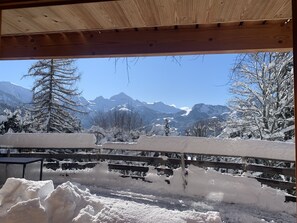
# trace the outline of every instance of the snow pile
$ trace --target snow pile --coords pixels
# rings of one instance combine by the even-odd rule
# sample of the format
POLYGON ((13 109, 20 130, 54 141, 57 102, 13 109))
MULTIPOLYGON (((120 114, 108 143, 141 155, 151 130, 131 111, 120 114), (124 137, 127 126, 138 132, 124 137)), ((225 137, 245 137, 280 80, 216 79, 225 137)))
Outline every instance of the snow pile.
POLYGON ((33 183, 24 179, 9 178, 4 185, 0 191, 0 222, 19 222, 32 223, 45 222, 46 217, 44 208, 41 206, 41 202, 44 202, 47 195, 53 191, 54 187, 52 181, 42 181, 33 183), (25 212, 27 216, 24 217, 25 212))
POLYGON ((173 175, 168 177, 164 175, 159 176, 155 169, 151 167, 145 179, 151 183, 145 182, 141 180, 136 180, 129 178, 121 178, 119 173, 115 172, 109 172, 107 163, 100 163, 91 169, 79 170, 68 170, 66 175, 62 170, 53 171, 48 169, 45 173, 46 179, 55 179, 55 183, 62 183, 68 180, 91 186, 92 191, 96 192, 98 187, 111 189, 116 191, 121 190, 131 190, 140 193, 146 193, 155 194, 159 196, 169 195, 170 196, 177 196, 194 197, 217 203, 228 203, 239 204, 256 207, 262 210, 276 212, 284 212, 290 214, 296 214, 295 203, 290 202, 286 203, 284 198, 287 194, 283 191, 262 185, 256 179, 245 176, 233 176, 229 174, 223 174, 213 170, 207 170, 191 165, 187 169, 188 175, 183 177, 183 172, 181 168, 174 170, 173 175), (186 180, 186 187, 182 186, 186 180))
POLYGON ((40 182, 30 181, 23 179, 9 178, 3 187, 0 191, 0 223, 16 223, 20 222, 25 223, 68 223, 72 222, 79 223, 84 223, 103 222, 107 223, 120 222, 128 222, 151 223, 160 222, 164 223, 168 222, 201 222, 218 223, 222 222, 218 212, 210 211, 203 213, 195 211, 185 211, 171 210, 152 205, 150 205, 128 201, 124 202, 118 199, 109 199, 93 195, 86 189, 81 189, 77 186, 69 182, 66 182, 54 189, 52 181, 44 181, 40 182))
POLYGON ((196 196, 203 197, 207 200, 218 202, 237 203, 241 204, 254 205, 264 210, 275 211, 283 211, 287 213, 294 214, 296 213, 295 203, 285 203, 285 199, 286 193, 280 190, 274 189, 265 185, 261 186, 261 183, 254 179, 241 176, 234 176, 227 174, 223 174, 213 170, 205 170, 191 165, 187 170, 187 174, 184 178, 182 168, 175 170, 173 176, 167 178, 163 176, 164 183, 157 179, 160 177, 153 173, 149 173, 146 179, 151 180, 153 183, 148 187, 155 187, 156 190, 165 192, 168 191, 173 194, 184 194, 190 196, 196 196), (183 181, 186 181, 186 188, 183 187, 183 181), (165 179, 171 184, 165 183, 165 179))

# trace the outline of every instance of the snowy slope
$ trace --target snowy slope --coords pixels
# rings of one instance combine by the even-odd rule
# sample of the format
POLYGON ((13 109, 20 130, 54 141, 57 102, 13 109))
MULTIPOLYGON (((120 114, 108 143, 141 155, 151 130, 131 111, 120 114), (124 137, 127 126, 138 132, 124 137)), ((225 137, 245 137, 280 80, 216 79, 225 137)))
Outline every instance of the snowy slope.
POLYGON ((182 116, 187 119, 192 120, 200 120, 209 118, 214 117, 221 116, 230 111, 230 110, 228 107, 220 105, 209 105, 201 103, 200 103, 193 106, 192 109, 188 109, 182 116))
POLYGON ((158 102, 150 103, 143 102, 144 106, 153 110, 157 111, 161 113, 172 114, 174 114, 181 111, 181 109, 179 109, 173 106, 167 105, 162 102, 158 102))
POLYGON ((13 84, 9 82, 2 81, 1 83, 0 81, 0 100, 3 101, 1 100, 5 101, 5 98, 8 96, 13 97, 19 101, 19 102, 26 103, 30 103, 32 100, 32 94, 31 90, 27 89, 17 85, 13 84))

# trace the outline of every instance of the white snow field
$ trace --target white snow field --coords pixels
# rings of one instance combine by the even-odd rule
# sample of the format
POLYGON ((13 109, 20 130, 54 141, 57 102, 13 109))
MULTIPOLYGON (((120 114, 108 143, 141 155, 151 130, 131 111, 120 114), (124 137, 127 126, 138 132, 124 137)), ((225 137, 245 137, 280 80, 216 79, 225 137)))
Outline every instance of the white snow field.
POLYGON ((45 179, 54 179, 54 183, 50 180, 39 182, 13 178, 9 178, 0 191, 0 222, 7 223, 30 222, 61 223, 79 222, 83 223, 96 222, 141 222, 145 223, 166 222, 225 222, 232 223, 295 222, 295 203, 290 202, 284 203, 286 193, 269 187, 263 186, 254 179, 245 177, 238 177, 209 170, 205 170, 191 165, 188 170, 187 185, 184 190, 181 169, 175 170, 172 177, 158 176, 152 168, 146 178, 152 182, 151 183, 129 178, 121 178, 118 173, 108 171, 107 163, 102 163, 91 169, 62 171, 45 170, 45 179), (169 179, 170 185, 164 181, 169 179), (71 183, 66 180, 79 183, 71 183))

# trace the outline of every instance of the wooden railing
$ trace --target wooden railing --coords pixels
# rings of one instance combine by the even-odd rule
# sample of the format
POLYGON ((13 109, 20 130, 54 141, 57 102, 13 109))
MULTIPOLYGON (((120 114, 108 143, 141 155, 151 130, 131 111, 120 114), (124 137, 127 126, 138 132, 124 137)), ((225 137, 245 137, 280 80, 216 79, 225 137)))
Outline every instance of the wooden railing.
MULTIPOLYGON (((66 149, 66 151, 59 149, 34 149, 18 148, 15 152, 11 152, 9 156, 16 157, 41 157, 45 159, 44 165, 46 168, 55 169, 61 168, 63 170, 92 168, 100 162, 107 161, 110 170, 120 172, 122 177, 130 177, 139 179, 150 182, 145 177, 149 170, 149 166, 153 166, 159 174, 173 175, 173 169, 181 166, 183 160, 185 166, 192 165, 203 168, 212 168, 221 172, 230 172, 230 170, 237 171, 239 175, 244 172, 248 172, 252 173, 257 172, 262 173, 263 176, 253 177, 263 184, 284 190, 295 196, 295 167, 294 169, 295 162, 282 160, 262 159, 257 158, 257 163, 272 163, 281 162, 282 166, 278 167, 260 164, 256 164, 253 157, 237 157, 208 155, 167 153, 168 159, 163 153, 163 156, 157 156, 161 153, 137 151, 131 153, 135 155, 111 154, 119 151, 106 150, 104 154, 98 151, 90 148, 84 148, 66 149), (71 159, 71 162, 59 162, 66 159, 71 159), (288 180, 279 180, 282 176, 288 180), (203 160, 188 159, 189 157, 195 158, 203 160), (224 160, 233 160, 236 159, 236 162, 226 161, 224 160), (181 156, 186 156, 186 159, 182 159, 181 156), (169 158, 173 156, 177 158, 169 158)), ((295 197, 287 197, 287 200, 296 201, 295 197)))
MULTIPOLYGON (((119 171, 122 177, 130 177, 147 181, 146 175, 150 167, 154 167, 159 174, 172 175, 175 168, 182 167, 183 171, 189 165, 193 165, 203 168, 211 168, 217 171, 240 175, 245 172, 250 173, 245 175, 255 178, 263 184, 284 190, 295 196, 295 175, 294 144, 289 143, 275 142, 260 140, 240 140, 194 137, 169 137, 155 136, 153 137, 141 136, 136 143, 106 143, 101 146, 95 145, 96 139, 93 134, 48 134, 44 133, 36 134, 17 133, 11 134, 0 135, 0 147, 6 147, 12 151, 10 156, 17 157, 41 157, 45 159, 44 166, 47 168, 56 169, 61 168, 62 170, 91 168, 102 161, 107 161, 110 171, 119 171), (72 161, 60 162, 67 159, 72 161)), ((296 197, 288 197, 288 200, 294 200, 296 197)))

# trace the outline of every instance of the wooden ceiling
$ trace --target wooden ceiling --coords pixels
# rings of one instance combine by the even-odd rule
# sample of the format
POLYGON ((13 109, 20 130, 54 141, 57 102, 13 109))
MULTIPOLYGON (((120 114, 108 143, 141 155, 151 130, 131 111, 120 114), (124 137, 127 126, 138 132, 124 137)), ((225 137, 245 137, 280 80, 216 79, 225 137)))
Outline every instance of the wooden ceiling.
POLYGON ((168 26, 178 26, 198 24, 207 24, 236 22, 278 20, 290 19, 292 17, 290 0, 121 0, 119 1, 112 1, 78 4, 41 7, 6 10, 3 11, 2 30, 2 35, 11 35, 33 33, 42 33, 68 31, 95 30, 105 30, 135 28, 157 27, 168 26))
POLYGON ((4 59, 21 58, 65 57, 97 57, 120 56, 131 56, 165 54, 224 53, 235 52, 248 52, 256 50, 290 50, 292 46, 292 25, 290 20, 292 17, 291 0, 116 0, 89 0, 84 1, 74 0, 20 0, 14 1, 2 0, 0 4, 0 10, 2 7, 2 25, 1 29, 2 39, 0 58, 4 59), (13 46, 14 52, 9 52, 13 46), (24 56, 17 57, 20 53, 24 56))

